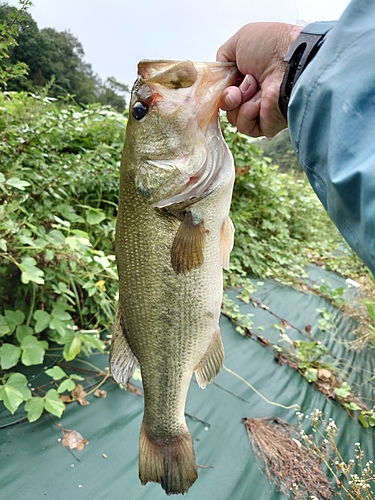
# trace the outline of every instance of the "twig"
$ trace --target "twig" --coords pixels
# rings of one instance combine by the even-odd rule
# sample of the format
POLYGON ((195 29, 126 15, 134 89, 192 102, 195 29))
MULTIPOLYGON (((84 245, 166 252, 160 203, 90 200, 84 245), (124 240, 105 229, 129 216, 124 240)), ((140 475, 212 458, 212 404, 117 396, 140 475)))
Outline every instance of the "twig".
POLYGON ((223 365, 223 368, 229 373, 233 375, 237 378, 243 382, 249 387, 260 397, 269 404, 271 405, 280 407, 287 410, 295 408, 298 410, 302 409, 301 408, 298 404, 294 404, 290 406, 286 406, 276 402, 273 402, 269 400, 263 395, 253 386, 239 375, 230 369, 223 365))

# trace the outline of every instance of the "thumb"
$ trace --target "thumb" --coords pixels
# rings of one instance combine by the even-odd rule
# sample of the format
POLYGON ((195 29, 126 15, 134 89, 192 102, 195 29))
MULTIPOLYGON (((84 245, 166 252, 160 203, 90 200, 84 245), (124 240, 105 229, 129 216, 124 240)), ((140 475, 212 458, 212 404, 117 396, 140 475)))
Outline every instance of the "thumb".
POLYGON ((216 60, 220 62, 235 62, 236 60, 236 47, 235 36, 233 36, 219 48, 216 55, 216 60))

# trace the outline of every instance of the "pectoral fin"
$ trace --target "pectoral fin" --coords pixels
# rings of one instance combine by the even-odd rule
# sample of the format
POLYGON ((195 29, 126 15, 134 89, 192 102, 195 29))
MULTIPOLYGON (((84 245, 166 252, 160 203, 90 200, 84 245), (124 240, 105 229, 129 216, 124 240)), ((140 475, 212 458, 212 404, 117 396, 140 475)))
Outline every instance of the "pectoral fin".
POLYGON ((231 220, 228 216, 223 224, 221 232, 220 242, 221 258, 221 264, 224 269, 229 270, 229 265, 230 253, 233 247, 234 241, 234 227, 231 220))
POLYGON ((203 262, 203 254, 205 242, 205 231, 203 221, 189 211, 185 215, 183 220, 177 232, 172 245, 171 252, 171 263, 174 270, 178 274, 183 273, 202 266, 203 262))
POLYGON ((219 327, 217 327, 214 337, 205 355, 201 361, 197 366, 194 371, 196 376, 197 382, 200 387, 204 389, 207 385, 207 384, 211 383, 216 376, 220 371, 223 365, 224 359, 224 349, 221 336, 219 327))
POLYGON ((120 310, 118 306, 116 313, 113 336, 110 351, 110 370, 113 377, 117 382, 122 384, 126 390, 127 384, 133 373, 138 363, 137 359, 133 353, 129 345, 126 337, 126 333, 124 328, 120 310))

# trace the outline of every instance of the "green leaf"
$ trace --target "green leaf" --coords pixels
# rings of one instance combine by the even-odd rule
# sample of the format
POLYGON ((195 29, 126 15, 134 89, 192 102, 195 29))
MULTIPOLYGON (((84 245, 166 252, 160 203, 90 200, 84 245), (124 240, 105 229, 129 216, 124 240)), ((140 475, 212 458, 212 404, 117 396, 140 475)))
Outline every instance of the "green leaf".
POLYGON ((56 390, 54 389, 50 389, 46 394, 44 400, 45 398, 45 409, 52 414, 60 418, 64 410, 64 404, 60 399, 56 390))
POLYGON ((68 228, 70 228, 70 222, 62 219, 57 216, 54 216, 55 221, 64 226, 68 228))
POLYGON ((363 427, 368 428, 369 426, 369 424, 366 419, 364 415, 361 413, 358 418, 360 422, 363 426, 363 427))
POLYGON ((82 342, 80 338, 73 332, 70 331, 66 333, 65 338, 65 342, 64 349, 63 353, 66 360, 69 361, 73 360, 80 352, 81 350, 81 346, 82 342))
POLYGON ((4 343, 0 348, 0 364, 3 370, 9 369, 17 365, 18 362, 21 355, 21 349, 17 346, 8 343, 4 343))
POLYGON ((81 376, 76 374, 72 374, 71 376, 70 374, 70 378, 74 380, 78 380, 80 381, 85 380, 85 378, 81 376))
POLYGON ((70 378, 69 378, 65 380, 58 386, 57 392, 60 394, 66 391, 70 392, 76 387, 76 383, 70 378))
POLYGON ((66 372, 60 367, 58 366, 54 366, 54 367, 45 371, 45 373, 51 377, 56 381, 68 376, 67 375, 66 372))
POLYGON ((66 242, 70 247, 71 249, 76 250, 83 246, 86 247, 90 247, 92 246, 89 240, 86 238, 74 236, 71 236, 66 238, 66 242))
POLYGON ((335 388, 334 391, 336 395, 344 399, 345 399, 350 395, 351 391, 351 387, 345 382, 343 382, 341 387, 339 388, 335 388))
POLYGON ((7 252, 7 243, 5 239, 4 238, 0 238, 0 250, 4 251, 2 252, 7 252))
POLYGON ((25 409, 28 414, 28 418, 29 422, 33 422, 39 419, 42 414, 44 410, 45 405, 45 401, 44 398, 36 397, 32 397, 27 401, 25 405, 25 409))
POLYGON ((6 320, 11 332, 13 333, 17 326, 22 324, 23 323, 25 319, 25 315, 22 311, 18 310, 15 311, 11 310, 5 310, 4 312, 6 320))
POLYGON ((45 353, 45 343, 36 339, 33 335, 27 335, 23 340, 21 344, 22 353, 22 357, 21 359, 23 364, 27 366, 40 364, 43 362, 45 353))
POLYGON ((6 180, 5 183, 6 184, 10 186, 14 187, 20 190, 25 190, 25 187, 27 187, 31 185, 29 182, 25 181, 22 180, 16 177, 13 177, 6 180))
POLYGON ((58 290, 63 293, 68 295, 72 297, 75 297, 75 294, 68 288, 67 284, 63 282, 59 282, 58 286, 58 290))
POLYGON ((28 326, 24 325, 19 325, 21 326, 17 326, 16 331, 16 337, 18 342, 21 343, 24 338, 28 335, 33 335, 34 332, 32 328, 28 326))
POLYGON ((65 237, 63 233, 60 230, 54 229, 48 233, 48 235, 56 244, 61 245, 65 243, 65 237))
POLYGON ((43 275, 44 277, 44 272, 36 266, 36 259, 29 257, 24 257, 21 263, 18 264, 18 266, 22 272, 21 279, 22 283, 27 284, 31 281, 40 284, 44 284, 43 275))
POLYGON ((11 331, 9 327, 5 317, 2 315, 0 315, 0 338, 10 333, 11 333, 11 331))
POLYGON ((36 333, 39 333, 46 329, 49 325, 51 320, 51 316, 48 312, 41 310, 36 310, 33 316, 36 321, 35 327, 34 328, 36 333))
POLYGON ((25 375, 21 373, 12 373, 8 379, 6 385, 14 388, 18 390, 22 395, 25 401, 31 397, 31 392, 29 388, 28 387, 28 381, 25 375))
POLYGON ((103 221, 106 217, 105 213, 100 210, 89 209, 87 213, 86 218, 88 224, 93 225, 98 224, 103 221))
POLYGON ((67 321, 72 320, 72 318, 70 314, 66 311, 66 307, 62 305, 59 304, 54 307, 53 308, 51 314, 54 319, 58 319, 62 321, 67 321))
POLYGON ((136 380, 142 381, 142 377, 141 373, 140 368, 141 367, 137 366, 132 376, 133 379, 136 380))
MULTIPOLYGON (((89 239, 89 234, 85 231, 77 229, 73 229, 69 232, 76 235, 87 239, 88 241, 89 239)), ((84 222, 83 220, 82 218, 82 222, 84 222)))
POLYGON ((62 321, 57 318, 53 318, 50 323, 50 327, 52 330, 56 330, 61 336, 65 336, 66 332, 67 323, 62 321))
POLYGON ((309 383, 314 382, 317 380, 318 376, 318 370, 314 368, 308 368, 305 373, 305 376, 307 380, 309 383))
POLYGON ((80 337, 83 342, 88 345, 96 348, 102 352, 103 352, 105 348, 105 344, 97 337, 93 335, 87 334, 80 334, 80 337))
POLYGON ((107 268, 110 267, 110 263, 108 259, 105 257, 94 256, 94 261, 98 262, 103 268, 107 268))
POLYGON ((7 408, 13 415, 19 406, 24 400, 22 395, 19 390, 7 384, 0 387, 0 400, 2 400, 7 408))
POLYGON ((353 411, 357 411, 361 410, 361 406, 360 408, 356 403, 352 402, 350 403, 344 403, 344 406, 350 410, 353 411))

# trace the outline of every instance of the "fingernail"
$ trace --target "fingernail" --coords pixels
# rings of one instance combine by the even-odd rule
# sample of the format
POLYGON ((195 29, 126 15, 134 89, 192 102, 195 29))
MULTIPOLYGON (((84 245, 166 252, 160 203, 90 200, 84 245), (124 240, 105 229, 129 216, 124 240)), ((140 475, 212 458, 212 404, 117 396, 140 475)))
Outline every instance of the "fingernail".
POLYGON ((246 75, 243 81, 240 86, 240 91, 244 93, 247 92, 250 87, 251 87, 252 81, 251 77, 248 75, 246 75))
POLYGON ((224 99, 226 106, 231 107, 231 108, 235 107, 235 103, 233 98, 229 92, 225 97, 224 99))

